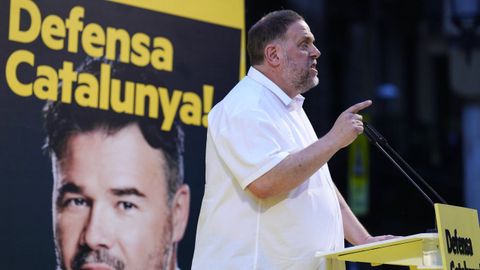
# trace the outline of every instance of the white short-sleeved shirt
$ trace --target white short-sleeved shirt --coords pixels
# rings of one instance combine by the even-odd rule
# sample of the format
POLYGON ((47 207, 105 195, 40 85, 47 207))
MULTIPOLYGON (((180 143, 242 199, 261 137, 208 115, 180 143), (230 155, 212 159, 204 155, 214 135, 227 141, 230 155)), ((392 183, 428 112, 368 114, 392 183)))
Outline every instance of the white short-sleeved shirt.
POLYGON ((327 165, 322 167, 306 181, 286 195, 264 200, 258 199, 246 189, 250 183, 274 167, 289 154, 300 150, 316 141, 317 137, 302 107, 304 97, 300 95, 292 99, 276 85, 256 69, 250 68, 247 76, 238 83, 226 97, 213 108, 209 114, 206 155, 206 184, 198 224, 192 269, 321 269, 323 264, 315 256, 315 252, 343 248, 344 238, 341 214, 337 196, 327 165))

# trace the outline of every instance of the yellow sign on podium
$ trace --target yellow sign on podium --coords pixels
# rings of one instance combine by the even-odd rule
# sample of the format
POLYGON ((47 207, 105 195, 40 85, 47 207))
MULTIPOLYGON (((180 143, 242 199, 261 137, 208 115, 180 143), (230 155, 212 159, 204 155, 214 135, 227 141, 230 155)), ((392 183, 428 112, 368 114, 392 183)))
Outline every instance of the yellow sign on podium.
POLYGON ((435 204, 436 219, 438 230, 440 251, 442 259, 443 269, 454 270, 480 270, 480 231, 477 210, 468 208, 441 204, 435 204))

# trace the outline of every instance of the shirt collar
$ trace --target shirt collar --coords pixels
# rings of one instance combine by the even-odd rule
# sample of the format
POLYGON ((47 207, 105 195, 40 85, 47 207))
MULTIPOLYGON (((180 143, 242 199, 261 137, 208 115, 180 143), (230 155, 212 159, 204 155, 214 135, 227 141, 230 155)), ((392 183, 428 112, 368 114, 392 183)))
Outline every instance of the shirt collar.
POLYGON ((259 83, 269 90, 280 99, 283 104, 290 109, 297 109, 302 107, 305 98, 300 94, 296 96, 292 99, 279 87, 272 81, 262 73, 253 67, 250 67, 247 76, 259 83))

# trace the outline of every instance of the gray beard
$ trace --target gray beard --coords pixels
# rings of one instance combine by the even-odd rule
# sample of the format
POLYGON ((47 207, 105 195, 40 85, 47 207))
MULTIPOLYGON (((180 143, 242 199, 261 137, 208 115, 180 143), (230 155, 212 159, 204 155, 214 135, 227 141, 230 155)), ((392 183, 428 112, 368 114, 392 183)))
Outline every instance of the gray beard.
POLYGON ((318 85, 319 80, 316 76, 312 78, 310 78, 308 72, 305 74, 302 75, 307 75, 302 77, 302 79, 296 82, 294 82, 295 89, 296 89, 302 94, 310 90, 317 85, 318 85))
POLYGON ((286 54, 286 67, 284 70, 284 75, 287 79, 292 85, 296 91, 302 94, 306 92, 317 85, 318 85, 319 80, 317 76, 315 76, 312 78, 309 72, 310 68, 308 67, 305 69, 294 64, 290 57, 286 54))

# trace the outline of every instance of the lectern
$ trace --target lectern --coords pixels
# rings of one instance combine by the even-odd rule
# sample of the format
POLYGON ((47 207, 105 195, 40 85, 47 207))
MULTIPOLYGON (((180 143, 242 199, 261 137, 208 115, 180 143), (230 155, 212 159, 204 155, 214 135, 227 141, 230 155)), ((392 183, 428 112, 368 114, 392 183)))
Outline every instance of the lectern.
POLYGON ((317 253, 316 256, 326 260, 327 270, 334 270, 345 269, 341 262, 349 261, 356 262, 370 263, 374 265, 386 264, 393 265, 410 266, 411 269, 438 270, 442 270, 442 265, 438 241, 438 234, 434 233, 427 233, 425 234, 418 234, 379 242, 347 248, 337 252, 321 253, 317 253))
POLYGON ((345 269, 345 261, 369 263, 374 266, 383 264, 405 266, 418 270, 480 270, 480 230, 477 210, 461 207, 439 204, 435 204, 435 210, 438 233, 425 233, 392 239, 369 244, 356 246, 333 252, 317 252, 316 257, 325 261, 328 270, 340 270, 345 269))

